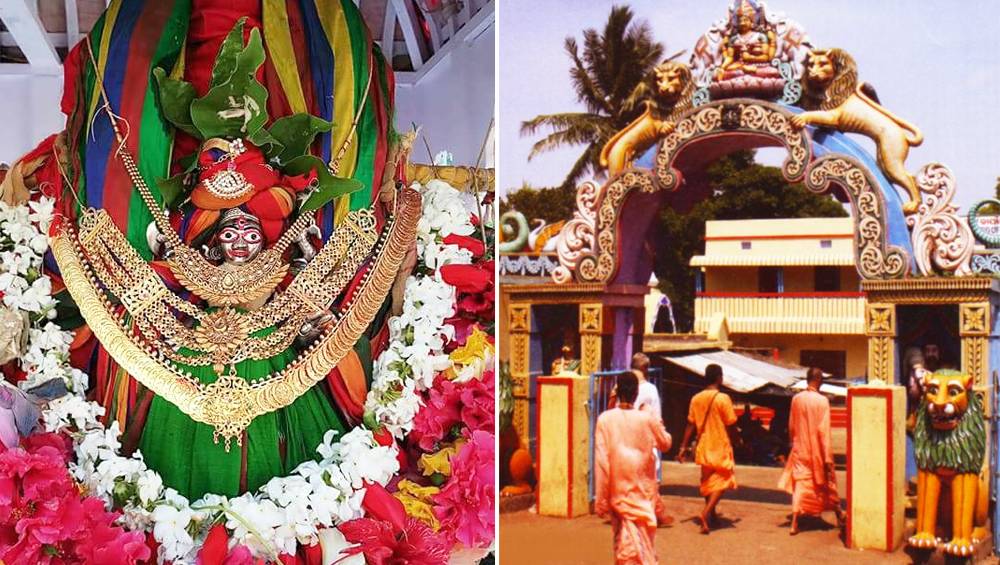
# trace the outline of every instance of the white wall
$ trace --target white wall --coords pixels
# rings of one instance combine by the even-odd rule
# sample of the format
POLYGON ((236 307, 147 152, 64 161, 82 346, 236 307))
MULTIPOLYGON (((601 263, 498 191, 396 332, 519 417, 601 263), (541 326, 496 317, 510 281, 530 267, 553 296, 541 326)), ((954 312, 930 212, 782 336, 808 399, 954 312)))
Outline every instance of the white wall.
MULTIPOLYGON (((424 142, 425 138, 434 153, 448 149, 454 156, 455 164, 474 166, 494 111, 495 83, 495 71, 494 48, 496 27, 494 22, 479 35, 453 45, 440 61, 427 63, 433 67, 416 80, 414 84, 406 84, 405 78, 399 81, 396 94, 396 126, 399 131, 408 131, 414 122, 422 129, 413 149, 412 160, 425 163, 430 162, 424 142)), ((488 143, 481 166, 492 167, 494 163, 492 143, 488 143)))
MULTIPOLYGON (((429 162, 423 139, 427 139, 433 152, 447 150, 453 153, 456 164, 474 165, 494 109, 494 54, 495 24, 490 24, 480 35, 459 40, 437 61, 427 63, 433 67, 423 73, 410 73, 409 77, 399 76, 396 95, 396 128, 401 131, 409 130, 412 122, 421 127, 422 139, 418 139, 413 152, 413 159, 418 162, 429 162)), ((62 89, 62 75, 0 74, 0 162, 11 163, 36 145, 49 134, 60 131, 64 125, 64 117, 59 108, 62 89)), ((491 142, 486 148, 482 166, 493 166, 493 151, 491 142)))
POLYGON ((65 121, 64 116, 60 110, 60 102, 62 91, 62 75, 42 75, 0 74, 0 136, 0 162, 11 163, 32 149, 44 138, 63 129, 65 121))

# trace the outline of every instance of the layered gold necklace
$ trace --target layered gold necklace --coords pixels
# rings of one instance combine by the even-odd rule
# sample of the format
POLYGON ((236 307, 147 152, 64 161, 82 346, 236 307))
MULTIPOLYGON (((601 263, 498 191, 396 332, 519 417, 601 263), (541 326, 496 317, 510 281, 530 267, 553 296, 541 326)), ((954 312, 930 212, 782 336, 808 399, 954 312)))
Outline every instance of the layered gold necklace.
POLYGON ((216 440, 224 438, 227 450, 232 439, 241 444, 244 430, 256 417, 288 405, 320 381, 343 359, 373 320, 383 304, 403 260, 414 239, 421 208, 420 195, 407 188, 400 193, 394 214, 390 216, 379 238, 371 238, 374 217, 366 210, 346 219, 320 252, 286 289, 257 311, 243 312, 233 309, 205 310, 176 296, 138 255, 103 210, 87 210, 81 219, 79 230, 67 224, 52 240, 52 249, 67 288, 96 337, 115 361, 138 381, 197 421, 213 426, 216 440), (251 335, 255 329, 278 324, 298 330, 303 317, 331 304, 360 266, 362 272, 359 286, 340 306, 331 326, 282 371, 249 382, 236 374, 235 363, 242 359, 266 357, 272 352, 281 350, 288 336, 279 330, 261 339, 251 335), (207 385, 177 365, 221 365, 230 367, 213 382, 207 385), (178 315, 197 322, 190 328, 178 321, 178 315), (196 350, 193 354, 180 353, 180 346, 196 350))

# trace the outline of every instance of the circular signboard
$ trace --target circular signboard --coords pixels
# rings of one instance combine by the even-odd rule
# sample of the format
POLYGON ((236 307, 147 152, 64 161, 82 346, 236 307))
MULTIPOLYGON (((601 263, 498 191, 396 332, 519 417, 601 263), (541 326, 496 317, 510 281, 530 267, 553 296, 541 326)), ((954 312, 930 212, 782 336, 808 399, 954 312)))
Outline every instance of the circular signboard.
POLYGON ((971 206, 968 216, 969 225, 977 239, 989 247, 1000 247, 1000 200, 994 199, 986 199, 976 203, 971 206))

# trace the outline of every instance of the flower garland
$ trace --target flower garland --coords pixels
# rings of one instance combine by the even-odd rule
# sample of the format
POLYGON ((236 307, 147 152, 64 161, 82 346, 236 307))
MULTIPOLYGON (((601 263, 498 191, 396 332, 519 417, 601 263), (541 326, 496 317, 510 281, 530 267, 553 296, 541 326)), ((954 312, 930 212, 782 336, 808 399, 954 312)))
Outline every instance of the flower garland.
MULTIPOLYGON (((29 390, 58 376, 71 393, 49 402, 41 414, 45 431, 25 438, 22 447, 6 452, 49 459, 86 495, 81 501, 100 500, 105 514, 95 515, 108 528, 119 528, 108 540, 139 532, 156 554, 124 553, 122 563, 144 562, 149 559, 178 564, 205 562, 208 555, 233 558, 241 556, 288 562, 303 553, 351 556, 341 563, 380 561, 387 555, 414 563, 444 563, 453 547, 483 548, 493 543, 493 469, 492 369, 493 345, 481 327, 492 328, 492 275, 488 307, 471 312, 462 307, 466 282, 454 278, 453 268, 484 268, 484 245, 470 245, 479 222, 465 194, 438 180, 422 188, 424 208, 418 231, 418 268, 405 284, 403 312, 389 321, 391 343, 375 362, 374 379, 365 404, 365 425, 338 437, 330 430, 317 450, 320 460, 304 462, 289 475, 272 479, 256 492, 230 498, 211 494, 192 502, 164 485, 158 474, 146 467, 140 452, 128 457, 121 456, 117 423, 106 428, 98 422, 105 409, 83 397, 87 376, 68 365, 71 335, 51 322, 56 308, 50 279, 40 271, 52 217, 52 199, 44 197, 15 208, 0 202, 0 257, 7 269, 0 274, 5 309, 0 318, 0 351, 22 349, 20 388, 29 390), (443 442, 426 429, 427 423, 440 420, 441 395, 451 395, 470 394, 465 417, 452 423, 450 466, 437 465, 436 485, 420 486, 423 458, 406 458, 406 450, 417 452, 421 443, 442 458, 443 442), (24 446, 40 437, 71 439, 62 460, 53 449, 39 455, 24 446), (489 310, 490 322, 472 327, 467 321, 489 310), (28 332, 17 333, 9 320, 23 321, 28 332), (425 506, 414 505, 412 494, 419 493, 425 506), (415 469, 400 465, 416 460, 415 469)), ((57 552, 72 562, 74 539, 35 541, 34 552, 57 552)), ((21 547, 33 538, 21 531, 25 519, 0 507, 0 529, 15 528, 21 547)), ((13 547, 0 542, 0 559, 13 547)), ((21 497, 27 505, 46 501, 21 497)), ((0 484, 7 473, 0 467, 0 484)))

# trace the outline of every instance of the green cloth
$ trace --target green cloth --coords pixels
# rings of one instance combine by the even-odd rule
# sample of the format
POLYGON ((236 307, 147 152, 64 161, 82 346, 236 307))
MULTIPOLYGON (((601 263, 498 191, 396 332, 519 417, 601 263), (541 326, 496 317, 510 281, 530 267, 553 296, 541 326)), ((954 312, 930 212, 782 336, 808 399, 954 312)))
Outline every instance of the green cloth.
MULTIPOLYGON (((234 440, 226 453, 224 438, 215 443, 211 426, 194 421, 171 403, 156 395, 152 401, 139 445, 147 465, 161 475, 165 485, 174 488, 192 501, 208 493, 236 496, 245 491, 240 489, 244 451, 246 455, 246 484, 248 491, 256 490, 273 477, 287 475, 303 461, 318 458, 316 450, 327 430, 334 429, 344 434, 346 427, 333 407, 332 402, 318 384, 286 407, 257 417, 246 430, 242 448, 234 440)), ((271 358, 259 361, 247 360, 236 364, 237 374, 245 380, 257 379, 281 370, 292 362, 295 356, 294 350, 289 349, 271 358)), ((217 377, 212 367, 179 366, 204 383, 214 382, 217 377)), ((270 330, 264 330, 256 335, 266 335, 270 330)))

